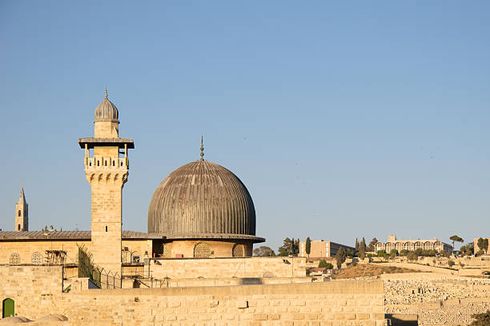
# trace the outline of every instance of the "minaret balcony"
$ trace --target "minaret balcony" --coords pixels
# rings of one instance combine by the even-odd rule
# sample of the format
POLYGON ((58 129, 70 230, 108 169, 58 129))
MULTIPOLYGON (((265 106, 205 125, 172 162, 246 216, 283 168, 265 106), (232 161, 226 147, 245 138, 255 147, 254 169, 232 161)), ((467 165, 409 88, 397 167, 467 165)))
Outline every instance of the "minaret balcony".
POLYGON ((85 157, 85 168, 88 169, 129 169, 129 161, 127 157, 117 158, 119 157, 105 157, 96 156, 92 157, 85 157))

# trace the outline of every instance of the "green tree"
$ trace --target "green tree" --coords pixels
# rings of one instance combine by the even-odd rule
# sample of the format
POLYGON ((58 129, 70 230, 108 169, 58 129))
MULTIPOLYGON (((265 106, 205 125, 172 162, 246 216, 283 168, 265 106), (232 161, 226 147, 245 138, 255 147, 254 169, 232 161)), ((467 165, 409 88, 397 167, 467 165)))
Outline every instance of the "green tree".
POLYGON ((377 256, 383 258, 385 258, 386 259, 388 255, 386 251, 384 250, 378 250, 377 252, 377 256))
POLYGON ((311 252, 311 241, 310 237, 307 237, 305 243, 305 250, 308 257, 308 259, 311 252))
POLYGON ((467 243, 466 245, 461 246, 460 250, 460 254, 463 256, 471 256, 473 253, 474 249, 474 245, 471 241, 471 243, 467 243))
POLYGON ((321 259, 323 260, 320 260, 318 267, 321 268, 329 269, 333 269, 334 266, 329 262, 326 262, 328 261, 321 259))
POLYGON ((282 246, 278 248, 278 255, 281 256, 287 256, 291 254, 294 241, 294 239, 291 239, 288 237, 283 240, 283 244, 282 246))
POLYGON ((402 249, 400 252, 400 256, 408 256, 408 255, 410 251, 405 249, 402 249))
POLYGON ((394 257, 398 256, 398 250, 396 249, 392 249, 390 252, 390 258, 396 258, 394 257))
POLYGON ((479 238, 477 241, 478 248, 486 254, 488 249, 488 238, 479 238))
POLYGON ((418 260, 418 256, 417 255, 414 251, 410 251, 407 255, 407 259, 410 261, 416 261, 418 260))
POLYGON ((464 241, 465 240, 457 235, 454 235, 449 238, 452 241, 453 251, 455 247, 455 242, 458 242, 463 243, 464 241))
POLYGON ((347 254, 346 250, 342 247, 340 247, 337 251, 335 256, 337 268, 340 269, 342 264, 346 261, 347 255, 347 254))
POLYGON ((370 242, 368 246, 368 248, 370 252, 374 252, 376 248, 376 244, 380 241, 377 240, 377 238, 373 238, 370 242))
POLYGON ((291 253, 293 256, 297 256, 299 253, 299 246, 300 240, 298 239, 295 240, 293 237, 292 249, 291 253))
POLYGON ((283 240, 283 244, 282 246, 278 248, 278 255, 281 256, 290 256, 288 255, 296 256, 299 252, 299 239, 296 239, 287 237, 283 240))
POLYGON ((265 246, 261 246, 259 247, 254 249, 253 252, 253 256, 260 257, 270 257, 275 256, 275 252, 269 247, 265 246))
POLYGON ((359 243, 358 238, 356 238, 355 243, 355 251, 358 252, 359 248, 359 243))
POLYGON ((358 258, 359 257, 362 261, 366 256, 366 251, 367 247, 364 236, 359 244, 358 258))

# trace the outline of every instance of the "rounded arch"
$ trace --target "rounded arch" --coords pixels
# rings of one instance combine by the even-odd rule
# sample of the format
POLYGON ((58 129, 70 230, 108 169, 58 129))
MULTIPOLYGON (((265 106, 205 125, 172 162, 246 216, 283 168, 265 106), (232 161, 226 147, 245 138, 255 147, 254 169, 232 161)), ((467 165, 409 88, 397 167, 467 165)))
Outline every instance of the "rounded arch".
POLYGON ((402 249, 403 251, 403 243, 401 242, 396 242, 395 244, 395 248, 399 253, 402 249))
POLYGON ((386 252, 390 252, 393 249, 395 249, 395 244, 390 242, 387 242, 385 246, 385 248, 386 252))
POLYGON ((2 318, 5 318, 15 316, 15 304, 14 300, 10 298, 7 298, 2 301, 2 318))
POLYGON ((245 246, 242 244, 235 244, 233 247, 232 252, 232 256, 235 257, 244 257, 245 255, 245 246))
POLYGON ((198 242, 194 247, 194 252, 193 254, 194 258, 208 258, 211 256, 212 252, 211 248, 208 244, 203 242, 198 242))
POLYGON ((31 257, 31 260, 32 264, 39 265, 41 265, 43 262, 43 257, 41 253, 39 252, 34 252, 31 257))
POLYGON ((433 248, 433 243, 430 241, 426 241, 424 245, 424 249, 427 250, 432 250, 433 248))
POLYGON ((403 245, 403 249, 406 250, 410 251, 411 249, 412 251, 412 244, 409 242, 405 242, 403 245))
POLYGON ((9 258, 9 264, 12 265, 16 265, 20 264, 21 261, 20 256, 17 252, 15 252, 11 254, 9 258))

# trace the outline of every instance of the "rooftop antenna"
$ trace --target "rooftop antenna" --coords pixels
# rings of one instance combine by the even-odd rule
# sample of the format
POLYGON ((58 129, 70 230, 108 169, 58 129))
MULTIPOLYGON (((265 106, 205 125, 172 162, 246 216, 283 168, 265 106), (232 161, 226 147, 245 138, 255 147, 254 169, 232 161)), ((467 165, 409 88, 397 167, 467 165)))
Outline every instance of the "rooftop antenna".
POLYGON ((204 161, 204 151, 203 136, 201 136, 200 152, 200 160, 203 161, 204 161))

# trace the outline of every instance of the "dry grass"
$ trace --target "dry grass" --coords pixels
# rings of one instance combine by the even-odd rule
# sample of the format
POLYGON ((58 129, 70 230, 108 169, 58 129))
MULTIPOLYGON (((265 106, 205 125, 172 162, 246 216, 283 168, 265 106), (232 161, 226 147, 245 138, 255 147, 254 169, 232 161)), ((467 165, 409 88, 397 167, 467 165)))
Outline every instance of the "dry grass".
POLYGON ((362 277, 366 277, 377 276, 382 274, 405 273, 417 273, 417 271, 405 268, 378 265, 370 264, 358 264, 356 265, 343 268, 332 276, 336 279, 346 279, 362 277))

